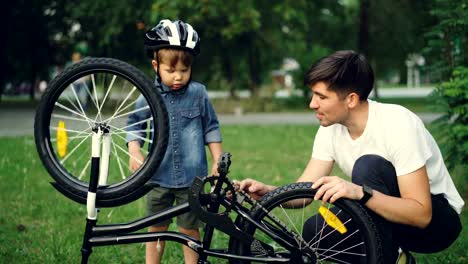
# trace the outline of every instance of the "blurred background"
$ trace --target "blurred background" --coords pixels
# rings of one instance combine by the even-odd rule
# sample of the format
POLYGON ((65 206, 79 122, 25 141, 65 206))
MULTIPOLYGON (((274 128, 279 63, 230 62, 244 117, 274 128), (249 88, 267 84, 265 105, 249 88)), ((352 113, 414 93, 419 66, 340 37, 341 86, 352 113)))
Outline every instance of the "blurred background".
MULTIPOLYGON (((453 179, 464 200, 468 201, 468 64, 468 0, 246 0, 227 1, 207 0, 81 0, 77 1, 55 0, 18 0, 2 2, 2 19, 4 27, 0 44, 0 182, 0 231, 0 263, 78 263, 86 211, 81 205, 71 202, 51 187, 48 176, 35 150, 33 131, 35 107, 51 80, 68 65, 85 57, 111 57, 125 61, 139 68, 152 79, 154 75, 143 48, 143 33, 165 18, 182 20, 191 24, 202 38, 201 53, 195 60, 193 78, 205 84, 221 123, 225 149, 233 154, 232 178, 239 179, 250 177, 280 185, 295 181, 310 157, 310 151, 318 125, 308 108, 309 92, 302 82, 303 75, 314 61, 337 50, 353 49, 366 55, 374 68, 377 80, 372 98, 382 102, 402 104, 420 116, 439 144, 453 179)), ((138 245, 99 248, 92 256, 93 263, 144 263, 144 246, 138 245)), ((468 263, 468 231, 465 227, 456 243, 448 249, 437 254, 417 256, 418 263, 468 263)), ((103 210, 100 223, 126 222, 144 215, 144 203, 142 199, 125 206, 103 210)), ((167 250, 169 263, 178 263, 183 257, 178 245, 167 250)), ((468 213, 461 214, 463 226, 468 224, 468 213)), ((228 240, 215 238, 220 245, 228 240)))
POLYGON ((420 0, 410 1, 366 0, 310 1, 304 0, 286 1, 249 0, 227 1, 201 0, 112 0, 96 0, 64 1, 36 0, 30 1, 20 0, 3 3, 6 35, 1 42, 2 58, 0 72, 1 99, 22 96, 32 100, 39 97, 51 79, 72 61, 73 54, 83 57, 112 57, 131 63, 152 76, 150 65, 143 51, 143 33, 164 18, 180 19, 193 25, 202 37, 202 54, 196 59, 194 79, 205 83, 214 97, 218 96, 231 98, 257 96, 288 97, 294 95, 303 95, 302 75, 316 59, 340 49, 352 49, 364 53, 372 63, 377 75, 376 97, 380 88, 397 87, 430 87, 447 79, 457 65, 467 65, 467 1, 420 0))

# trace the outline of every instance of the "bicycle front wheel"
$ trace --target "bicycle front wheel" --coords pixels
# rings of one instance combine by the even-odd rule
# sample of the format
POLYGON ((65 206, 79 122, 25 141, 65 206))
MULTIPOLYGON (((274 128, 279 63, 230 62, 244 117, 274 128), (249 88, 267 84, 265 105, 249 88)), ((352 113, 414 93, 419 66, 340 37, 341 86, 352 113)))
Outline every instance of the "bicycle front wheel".
MULTIPOLYGON (((341 199, 332 204, 322 204, 322 201, 314 201, 315 190, 311 189, 312 183, 293 183, 279 188, 263 197, 257 206, 253 208, 250 215, 264 230, 244 219, 238 218, 237 223, 244 231, 263 243, 255 243, 248 245, 234 239, 230 240, 230 252, 237 255, 264 258, 283 258, 288 259, 290 263, 382 263, 383 258, 380 238, 376 228, 366 210, 357 203, 346 199, 341 199)), ((231 263, 251 263, 247 262, 231 261, 231 263)))
POLYGON ((166 108, 160 94, 155 91, 153 82, 139 70, 125 62, 108 58, 88 58, 67 68, 51 82, 36 111, 34 132, 37 150, 44 166, 55 181, 53 185, 67 197, 85 205, 90 178, 92 147, 92 138, 97 129, 103 132, 99 149, 102 149, 100 158, 99 185, 95 204, 99 207, 109 207, 123 205, 141 197, 150 189, 145 184, 158 168, 164 156, 168 139, 168 124, 166 108), (136 157, 128 151, 127 144, 128 140, 138 140, 142 145, 142 156, 136 157), (139 168, 135 171, 128 166, 131 157, 139 162, 139 168))

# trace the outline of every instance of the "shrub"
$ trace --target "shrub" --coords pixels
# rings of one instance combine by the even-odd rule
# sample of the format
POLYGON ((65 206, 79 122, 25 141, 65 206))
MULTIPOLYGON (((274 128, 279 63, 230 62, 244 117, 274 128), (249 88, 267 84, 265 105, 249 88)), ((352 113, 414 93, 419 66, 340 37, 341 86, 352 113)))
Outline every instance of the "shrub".
POLYGON ((465 167, 468 162, 468 67, 457 67, 453 72, 450 80, 439 85, 432 95, 437 107, 444 115, 433 123, 436 126, 435 133, 444 155, 446 163, 449 169, 454 169, 457 164, 461 164, 465 167))

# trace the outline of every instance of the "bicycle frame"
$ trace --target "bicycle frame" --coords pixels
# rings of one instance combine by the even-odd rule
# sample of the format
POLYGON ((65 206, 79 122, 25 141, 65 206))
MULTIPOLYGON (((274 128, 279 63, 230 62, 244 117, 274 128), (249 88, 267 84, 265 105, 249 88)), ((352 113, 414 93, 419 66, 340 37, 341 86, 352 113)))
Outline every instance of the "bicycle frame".
POLYGON ((282 257, 259 257, 241 256, 230 253, 227 249, 210 249, 214 229, 217 229, 246 243, 256 242, 267 248, 270 247, 238 229, 227 215, 217 213, 222 202, 230 204, 235 212, 255 225, 269 236, 292 252, 300 254, 297 248, 286 240, 271 231, 265 226, 257 222, 248 215, 246 208, 236 201, 231 201, 224 196, 220 195, 223 182, 226 182, 230 161, 230 154, 224 153, 218 168, 220 174, 213 190, 208 196, 211 207, 207 211, 202 208, 199 195, 204 183, 203 178, 196 178, 190 190, 189 202, 168 208, 152 215, 124 224, 117 224, 97 225, 96 193, 98 184, 105 184, 106 172, 107 168, 99 168, 103 165, 108 166, 107 157, 101 157, 100 149, 102 143, 103 155, 108 155, 108 140, 102 140, 106 133, 106 127, 97 127, 93 129, 91 173, 87 201, 87 215, 86 224, 81 251, 82 255, 82 264, 87 263, 93 247, 101 246, 147 242, 162 240, 173 241, 187 246, 199 254, 199 264, 207 263, 207 257, 211 256, 216 258, 231 259, 269 263, 289 263, 289 259, 282 257), (181 233, 169 231, 159 232, 131 233, 185 213, 193 210, 205 224, 203 242, 181 233))

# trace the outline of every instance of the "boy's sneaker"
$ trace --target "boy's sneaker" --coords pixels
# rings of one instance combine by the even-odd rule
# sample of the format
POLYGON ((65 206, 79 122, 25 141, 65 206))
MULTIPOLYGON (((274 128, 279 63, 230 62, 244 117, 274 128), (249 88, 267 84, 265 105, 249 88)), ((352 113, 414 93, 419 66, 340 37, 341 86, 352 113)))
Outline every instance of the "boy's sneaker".
POLYGON ((400 248, 399 249, 399 255, 397 259, 396 264, 416 264, 416 262, 415 258, 411 255, 409 251, 405 251, 400 248))

